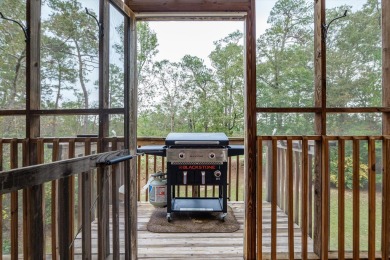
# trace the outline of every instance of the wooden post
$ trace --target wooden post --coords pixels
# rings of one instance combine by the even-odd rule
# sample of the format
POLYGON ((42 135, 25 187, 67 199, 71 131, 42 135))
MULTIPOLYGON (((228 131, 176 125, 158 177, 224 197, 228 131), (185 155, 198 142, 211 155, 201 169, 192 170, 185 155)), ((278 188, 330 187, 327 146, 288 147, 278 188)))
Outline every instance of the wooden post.
MULTIPOLYGON (((136 60, 137 52, 136 23, 135 15, 132 13, 130 17, 125 17, 124 29, 125 71, 124 69, 125 79, 125 96, 124 94, 125 114, 125 127, 124 131, 125 139, 125 149, 129 149, 130 153, 134 154, 137 150, 137 133, 136 129, 137 121, 137 101, 138 97, 137 80, 137 58, 136 60)), ((138 245, 137 240, 137 167, 136 160, 125 161, 125 194, 124 198, 125 214, 125 260, 137 259, 137 250, 138 245)), ((132 0, 125 0, 125 4, 129 5, 132 0)))
MULTIPOLYGON (((31 114, 31 110, 35 110, 40 109, 40 95, 41 91, 40 80, 40 38, 41 32, 40 28, 41 8, 41 0, 27 0, 26 5, 27 10, 26 17, 26 24, 29 29, 29 39, 26 45, 26 138, 30 139, 40 137, 40 116, 31 114)), ((28 237, 28 259, 45 259, 44 218, 44 209, 43 186, 39 185, 30 188, 26 191, 27 219, 26 223, 28 228, 26 236, 28 237)), ((37 164, 37 144, 30 141, 27 153, 29 158, 29 165, 37 164)))
POLYGON ((255 18, 255 0, 250 0, 250 5, 245 22, 245 49, 246 65, 245 86, 245 131, 246 135, 245 142, 245 149, 246 154, 245 159, 245 213, 244 242, 244 255, 245 259, 256 259, 256 182, 256 141, 257 131, 256 108, 256 41, 255 18))
MULTIPOLYGON (((98 151, 103 152, 108 151, 108 143, 103 139, 109 136, 109 115, 103 111, 109 107, 109 60, 110 40, 109 42, 110 31, 109 0, 99 0, 99 21, 104 27, 103 34, 99 34, 99 135, 100 143, 98 151)), ((109 195, 108 174, 108 170, 102 167, 98 169, 97 179, 98 187, 97 186, 98 194, 98 205, 100 202, 100 207, 98 206, 98 212, 99 232, 100 233, 99 240, 99 257, 106 258, 110 253, 109 225, 108 224, 109 215, 108 210, 110 193, 109 195)))
MULTIPOLYGON (((323 33, 322 27, 325 22, 325 0, 316 0, 314 8, 314 50, 315 72, 315 106, 321 108, 321 112, 315 114, 315 134, 320 135, 326 135, 326 45, 323 33)), ((323 238, 321 229, 322 225, 322 200, 325 198, 322 198, 322 184, 321 175, 323 166, 322 145, 322 141, 315 141, 315 157, 314 155, 315 162, 314 197, 314 228, 313 233, 314 251, 317 255, 321 255, 321 243, 322 239, 329 239, 327 238, 323 238)))
MULTIPOLYGON (((382 106, 386 108, 390 107, 390 1, 382 1, 382 106)), ((388 137, 386 137, 383 143, 385 148, 384 151, 384 159, 383 164, 385 168, 383 172, 383 187, 382 224, 382 258, 387 259, 390 254, 390 214, 387 213, 390 211, 390 171, 389 167, 390 161, 390 150, 388 137)), ((382 131, 383 135, 390 135, 390 112, 384 112, 383 114, 382 131)))

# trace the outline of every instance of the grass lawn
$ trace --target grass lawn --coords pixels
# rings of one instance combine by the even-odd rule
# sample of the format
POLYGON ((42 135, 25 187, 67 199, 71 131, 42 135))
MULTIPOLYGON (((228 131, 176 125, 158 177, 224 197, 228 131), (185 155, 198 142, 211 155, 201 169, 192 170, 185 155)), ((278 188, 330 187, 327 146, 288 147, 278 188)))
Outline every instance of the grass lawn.
MULTIPOLYGON (((360 190, 360 197, 360 251, 368 251, 368 246, 368 192, 364 190, 360 190)), ((337 189, 331 189, 330 204, 330 250, 333 251, 338 249, 338 193, 337 189)), ((345 193, 345 249, 348 251, 352 250, 353 234, 353 210, 352 191, 348 190, 345 193)), ((381 244, 381 228, 382 210, 381 212, 382 194, 379 192, 377 192, 376 197, 376 235, 376 250, 380 250, 381 244)))

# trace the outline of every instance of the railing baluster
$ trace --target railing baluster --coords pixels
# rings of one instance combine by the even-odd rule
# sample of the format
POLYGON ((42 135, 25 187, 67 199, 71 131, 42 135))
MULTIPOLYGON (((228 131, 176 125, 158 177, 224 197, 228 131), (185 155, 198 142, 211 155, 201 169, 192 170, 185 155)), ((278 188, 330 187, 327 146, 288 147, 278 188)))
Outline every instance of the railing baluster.
MULTIPOLYGON (((2 233, 3 227, 3 218, 2 214, 3 210, 3 196, 1 193, 0 198, 0 211, 1 215, 0 220, 0 256, 0 260, 2 260, 3 252, 3 231, 2 233)), ((3 171, 3 140, 4 139, 0 138, 0 171, 3 171)))
MULTIPOLYGON (((82 213, 82 255, 83 259, 91 259, 92 255, 91 236, 91 203, 92 195, 91 197, 92 189, 92 179, 91 181, 92 176, 91 172, 85 172, 82 174, 81 181, 82 191, 81 200, 83 212, 82 213)), ((86 156, 91 154, 91 141, 89 138, 84 141, 84 152, 86 156)))
POLYGON ((285 199, 282 196, 282 190, 283 184, 282 186, 283 172, 283 153, 282 149, 278 148, 278 163, 277 182, 277 206, 282 210, 283 210, 282 201, 282 199, 285 199))
POLYGON ((329 241, 329 213, 328 215, 329 209, 329 167, 328 163, 329 159, 329 143, 327 137, 322 137, 322 157, 323 155, 322 164, 322 207, 321 212, 322 210, 321 233, 322 231, 321 259, 326 260, 328 259, 329 241))
MULTIPOLYGON (((98 225, 98 259, 106 259, 110 252, 109 226, 109 190, 108 183, 109 175, 108 171, 109 171, 108 167, 100 166, 98 169, 97 185, 98 197, 97 203, 98 225)), ((103 140, 100 140, 99 144, 100 148, 99 151, 102 151, 103 144, 103 140)))
MULTIPOLYGON (((23 189, 23 252, 24 256, 28 256, 29 254, 28 236, 27 238, 28 231, 28 206, 27 193, 28 195, 27 189, 23 189)), ((27 154, 28 148, 29 142, 28 144, 28 139, 23 139, 22 142, 22 155, 23 167, 28 166, 29 164, 29 158, 27 154)), ((0 245, 1 247, 1 242, 0 245)))
POLYGON ((310 153, 308 156, 308 164, 309 162, 308 169, 308 201, 309 199, 308 206, 308 233, 311 238, 313 238, 313 157, 310 153))
POLYGON ((369 217, 368 224, 368 232, 369 236, 368 243, 368 259, 375 259, 375 234, 376 200, 376 173, 375 166, 376 168, 375 140, 370 136, 368 143, 368 187, 369 191, 368 197, 369 201, 368 205, 369 209, 368 210, 369 214, 368 219, 369 217))
MULTIPOLYGON (((18 204, 18 191, 16 191, 11 193, 11 208, 10 206, 11 214, 11 259, 18 259, 18 204)), ((10 155, 11 159, 10 164, 10 168, 13 169, 18 168, 18 140, 15 138, 11 140, 10 149, 10 155)))
MULTIPOLYGON (((240 177, 239 172, 240 165, 239 160, 239 156, 236 156, 236 201, 240 200, 239 199, 239 175, 240 177)), ((214 197, 214 194, 213 195, 214 197)))
MULTIPOLYGON (((71 177, 63 178, 59 180, 58 187, 58 193, 59 215, 58 219, 59 231, 59 251, 61 259, 74 259, 74 247, 72 243, 74 236, 74 179, 72 175, 71 177)), ((70 139, 68 145, 68 157, 73 159, 75 144, 74 139, 70 139)))
POLYGON ((162 157, 161 164, 162 162, 162 172, 165 172, 165 157, 162 157))
POLYGON ((257 258, 258 260, 262 260, 262 212, 263 202, 262 198, 263 184, 263 175, 262 166, 263 162, 262 145, 262 141, 261 137, 257 137, 257 149, 258 153, 257 160, 257 200, 256 198, 257 204, 256 208, 257 210, 257 258))
MULTIPOLYGON (((74 236, 74 224, 75 220, 74 216, 75 204, 75 176, 71 176, 69 179, 69 194, 70 212, 67 214, 70 214, 69 219, 70 220, 69 227, 69 236, 71 240, 70 240, 72 244, 69 249, 70 253, 70 259, 74 259, 74 244, 72 243, 74 236)), ((71 139, 69 143, 69 158, 74 158, 75 156, 75 139, 71 139)))
POLYGON ((345 140, 339 137, 338 144, 338 257, 340 260, 344 260, 345 256, 345 140))
MULTIPOLYGON (((119 224, 119 199, 118 195, 119 183, 118 175, 119 177, 119 165, 113 165, 111 169, 112 197, 112 232, 113 237, 112 241, 113 245, 113 259, 119 259, 120 255, 120 247, 119 224)), ((116 137, 112 143, 112 150, 115 150, 114 151, 118 149, 117 141, 116 137)), ((156 171, 156 156, 154 156, 154 161, 155 173, 156 171)))
POLYGON ((309 175, 308 168, 308 141, 307 137, 303 137, 302 144, 302 153, 301 158, 302 168, 301 166, 302 173, 301 192, 302 190, 301 197, 302 202, 301 213, 301 241, 302 245, 301 250, 301 256, 303 260, 307 260, 308 246, 307 248, 308 236, 308 199, 308 173, 309 175))
MULTIPOLYGON (((57 234, 57 230, 58 226, 57 219, 58 214, 57 213, 57 190, 58 180, 54 180, 56 181, 52 181, 51 186, 51 235, 52 239, 51 243, 52 255, 52 259, 54 260, 58 259, 58 249, 57 234)), ((59 139, 55 139, 52 144, 53 145, 52 152, 52 162, 60 160, 59 155, 59 139)))
POLYGON ((231 195, 232 185, 232 171, 231 173, 232 161, 230 156, 228 159, 228 179, 229 177, 228 183, 229 187, 228 185, 228 195, 230 202, 232 199, 231 195))
MULTIPOLYGON (((145 170, 146 168, 145 175, 145 185, 148 181, 149 177, 149 156, 147 153, 145 156, 145 170)), ((145 201, 148 201, 148 194, 149 190, 147 187, 145 194, 145 201)))
POLYGON ((137 188, 138 186, 137 195, 138 201, 141 201, 141 188, 142 190, 141 183, 141 156, 138 156, 137 159, 137 188))
POLYGON ((359 253, 360 247, 359 243, 360 239, 360 228, 359 205, 360 201, 359 197, 360 183, 359 168, 360 164, 359 157, 359 152, 360 144, 359 139, 353 138, 353 259, 359 259, 359 253))
MULTIPOLYGON (((288 242, 289 260, 294 259, 294 204, 293 206, 294 196, 291 195, 295 192, 293 191, 294 185, 294 180, 293 176, 294 172, 293 165, 293 158, 292 141, 291 137, 287 137, 287 175, 286 175, 288 182, 287 190, 288 192, 288 204, 287 202, 288 208, 288 242)), ((298 194, 295 195, 298 196, 298 194)))
POLYGON ((382 259, 388 259, 390 254, 390 214, 388 213, 390 210, 390 137, 386 136, 383 141, 383 165, 384 169, 383 170, 382 202, 382 243, 381 247, 382 255, 382 259))
POLYGON ((272 171, 272 192, 271 213, 271 259, 276 259, 277 239, 277 194, 278 196, 277 190, 278 186, 277 186, 278 160, 278 156, 277 139, 274 137, 272 137, 272 171))
POLYGON ((299 152, 293 152, 294 156, 295 155, 294 159, 295 171, 294 177, 295 175, 295 190, 294 213, 294 221, 298 226, 299 224, 299 218, 300 198, 300 184, 301 180, 300 175, 301 177, 301 172, 300 163, 299 152))

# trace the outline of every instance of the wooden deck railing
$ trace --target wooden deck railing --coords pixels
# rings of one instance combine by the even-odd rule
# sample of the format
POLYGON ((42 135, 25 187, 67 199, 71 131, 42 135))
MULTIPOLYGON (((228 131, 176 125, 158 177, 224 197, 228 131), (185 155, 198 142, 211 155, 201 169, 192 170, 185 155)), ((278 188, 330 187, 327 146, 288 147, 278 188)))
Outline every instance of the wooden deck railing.
MULTIPOLYGON (((258 137, 259 154, 258 159, 258 202, 267 201, 271 202, 270 244, 271 252, 262 252, 263 232, 269 223, 262 223, 262 206, 258 204, 258 234, 258 259, 270 257, 274 259, 281 256, 306 259, 312 256, 324 258, 376 258, 388 259, 390 248, 389 192, 390 188, 390 142, 387 136, 326 137, 316 136, 299 137, 295 136, 258 137), (284 234, 276 234, 277 227, 278 207, 288 215, 288 222, 285 228, 288 239, 288 248, 278 248, 278 241, 284 234), (294 240, 294 229, 298 225, 301 231, 299 241, 294 240), (361 227, 364 214, 368 216, 367 221, 368 231, 361 227), (367 175, 367 186, 360 188, 362 178, 367 175), (346 208, 346 204, 351 204, 351 218, 346 208), (307 246, 314 244, 314 248, 307 246)), ((102 221, 100 239, 106 246, 99 246, 100 254, 104 255, 108 250, 107 240, 103 238, 108 235, 103 223, 109 219, 107 207, 111 206, 114 213, 118 210, 118 189, 124 182, 122 165, 112 166, 98 171, 90 169, 97 166, 85 161, 93 157, 102 141, 97 138, 47 138, 30 141, 37 144, 38 163, 58 162, 38 170, 43 177, 31 173, 31 167, 28 173, 17 169, 28 164, 26 150, 29 141, 20 139, 0 139, 0 170, 8 172, 9 179, 2 179, 0 210, 3 216, 0 220, 0 256, 9 255, 14 259, 22 254, 27 256, 29 249, 27 239, 29 232, 26 220, 27 205, 26 201, 27 193, 25 188, 43 183, 44 199, 46 205, 44 217, 46 242, 44 254, 52 255, 52 259, 59 259, 59 255, 73 256, 73 241, 79 231, 82 230, 83 256, 88 257, 91 253, 90 223, 97 217, 102 221), (67 171, 57 172, 57 167, 67 171)), ((138 158, 138 200, 144 201, 148 199, 146 191, 141 190, 151 173, 165 170, 165 159, 147 155, 138 158)), ((228 180, 230 200, 243 200, 243 157, 234 157, 229 160, 228 180)), ((211 186, 200 191, 192 188, 180 187, 180 192, 188 195, 195 192, 197 196, 210 196, 218 190, 211 186)), ((123 149, 123 138, 108 138, 104 140, 113 151, 123 149)), ((148 139, 140 137, 138 145, 157 144, 163 143, 163 138, 148 139)), ((118 241, 119 233, 115 216, 113 223, 114 227, 111 241, 118 241)), ((119 246, 114 244, 110 252, 119 252, 119 246)), ((232 143, 243 143, 241 138, 232 143)))
MULTIPOLYGON (((111 206, 113 214, 118 210, 119 196, 118 191, 120 186, 124 184, 124 176, 123 165, 108 167, 108 172, 99 173, 95 170, 86 169, 82 167, 68 168, 61 175, 53 175, 44 181, 40 179, 33 173, 27 173, 10 187, 2 186, 0 198, 0 211, 3 215, 0 219, 0 260, 4 254, 13 258, 19 255, 28 255, 28 235, 26 215, 27 209, 26 200, 27 196, 26 189, 21 188, 44 183, 45 218, 46 254, 51 255, 53 259, 58 259, 59 255, 73 255, 73 241, 79 232, 83 231, 83 256, 89 256, 91 252, 89 223, 95 220, 101 212, 109 212, 106 207, 111 206), (97 210, 97 203, 103 197, 106 201, 100 206, 105 208, 100 211, 97 210), (70 227, 75 228, 69 228, 69 233, 59 232, 59 228, 70 227), (63 245, 69 245, 69 250, 64 251, 63 245), (105 181, 101 181, 100 175, 104 175, 105 181), (99 196, 99 190, 106 194, 99 196), (38 183, 30 182, 38 179, 38 183), (101 185, 105 185, 103 190, 101 185)), ((79 138, 43 138, 30 141, 37 144, 38 158, 38 163, 48 163, 62 161, 51 166, 50 172, 56 172, 64 159, 78 158, 82 162, 85 156, 97 154, 98 148, 102 140, 96 138, 77 137, 79 138)), ((28 165, 27 150, 29 140, 21 139, 0 139, 0 171, 9 171, 28 165)), ((146 155, 138 158, 138 201, 148 201, 148 193, 142 189, 152 173, 159 171, 165 171, 165 163, 164 158, 146 155)), ((237 156, 229 159, 228 181, 230 185, 228 192, 230 200, 243 200, 243 157, 237 156)), ((188 195, 193 193, 197 196, 214 196, 218 191, 217 187, 210 186, 206 188, 190 187, 179 187, 179 191, 188 195)), ((103 140, 112 151, 123 149, 124 138, 107 138, 103 140)), ((164 138, 139 138, 138 145, 164 144, 164 138)), ((231 144, 242 144, 244 139, 232 139, 231 144)), ((114 244, 113 252, 119 252, 118 245, 114 244)), ((119 235, 116 231, 113 235, 113 241, 120 241, 114 238, 119 235)))
POLYGON ((0 139, 0 186, 0 211, 3 215, 0 219, 0 260, 5 256, 9 256, 13 259, 18 259, 20 255, 28 256, 32 246, 37 250, 32 258, 37 259, 49 254, 54 259, 74 259, 74 239, 82 229, 82 259, 91 259, 92 250, 91 229, 91 222, 97 218, 99 228, 98 235, 98 250, 99 256, 107 256, 109 251, 119 259, 119 203, 118 194, 120 175, 120 169, 123 164, 118 162, 118 160, 132 159, 128 156, 124 156, 128 152, 121 150, 120 140, 115 138, 103 140, 109 142, 112 152, 97 153, 97 148, 103 141, 96 138, 62 138, 58 139, 39 139, 29 141, 37 144, 38 165, 25 167, 27 163, 26 153, 29 140, 7 139, 0 139), (43 195, 43 215, 44 234, 32 234, 31 227, 27 221, 28 204, 26 203, 28 192, 33 187, 42 187, 43 195), (45 245, 38 241, 34 243, 27 241, 33 236, 44 237, 45 245), (109 234, 109 212, 112 212, 112 234, 109 234), (108 166, 111 162, 116 164, 108 166))
POLYGON ((267 258, 276 259, 282 255, 286 258, 291 259, 297 258, 306 259, 312 254, 316 255, 322 259, 334 258, 339 259, 351 258, 356 259, 388 259, 390 248, 390 194, 390 136, 344 136, 340 137, 320 136, 299 137, 295 136, 258 136, 258 145, 257 221, 257 234, 257 259, 267 258), (271 202, 271 252, 263 252, 262 245, 264 229, 262 203, 263 199, 271 202), (277 233, 277 207, 281 208, 288 216, 287 230, 288 242, 288 248, 278 248, 278 242, 282 235, 277 233), (295 240, 294 225, 298 225, 301 231, 300 240, 295 240), (367 214, 368 230, 362 228, 361 218, 367 214), (346 187, 352 190, 347 192, 352 195, 352 204, 346 196, 346 187), (313 239, 314 248, 308 248, 308 239, 313 239), (346 211, 346 203, 351 204, 352 214, 346 211), (369 203, 364 203, 360 200, 366 197, 369 203), (329 246, 332 241, 337 241, 336 245, 329 246), (351 242, 352 246, 346 247, 346 242, 351 242), (313 192, 318 195, 313 201, 313 192), (320 155, 318 162, 313 158, 320 155), (330 179, 335 186, 331 189, 330 179), (315 172, 316 163, 318 168, 315 172))

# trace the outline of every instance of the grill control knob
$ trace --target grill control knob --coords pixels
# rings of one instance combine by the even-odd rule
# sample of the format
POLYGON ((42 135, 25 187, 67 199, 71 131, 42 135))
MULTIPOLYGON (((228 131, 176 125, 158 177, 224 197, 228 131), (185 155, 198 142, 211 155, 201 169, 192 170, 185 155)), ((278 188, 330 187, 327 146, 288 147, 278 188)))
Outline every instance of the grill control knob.
POLYGON ((185 158, 185 154, 186 153, 183 152, 179 153, 179 157, 180 159, 184 159, 185 158))
POLYGON ((218 178, 220 177, 222 173, 221 172, 220 170, 216 170, 214 173, 214 176, 218 178))
POLYGON ((215 153, 210 153, 209 156, 210 159, 214 159, 215 157, 215 153))

